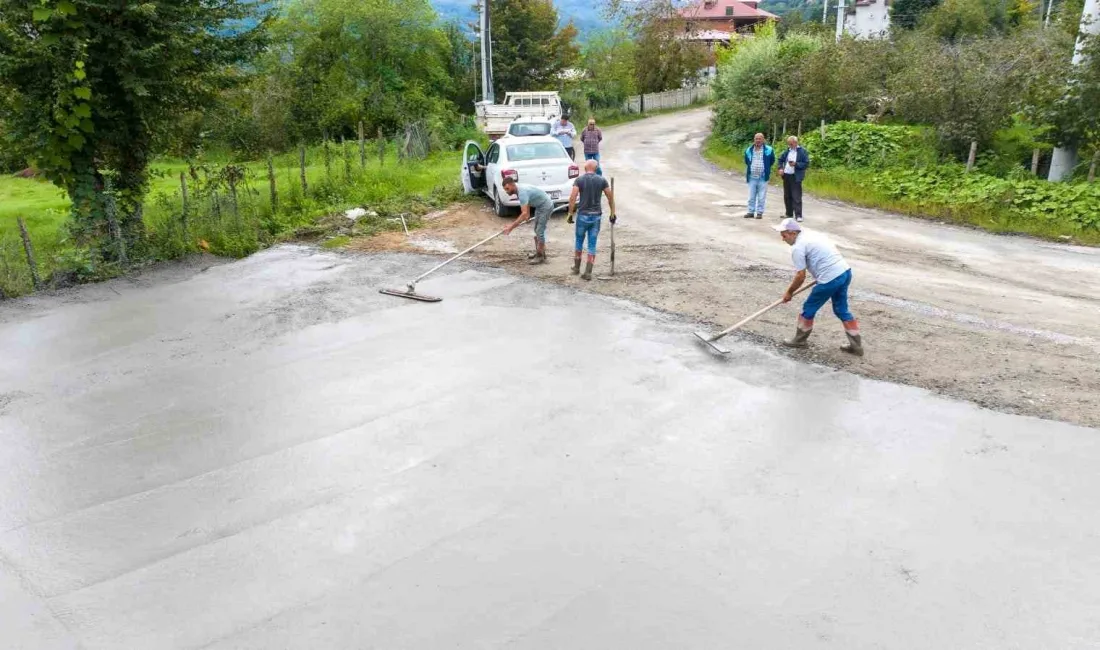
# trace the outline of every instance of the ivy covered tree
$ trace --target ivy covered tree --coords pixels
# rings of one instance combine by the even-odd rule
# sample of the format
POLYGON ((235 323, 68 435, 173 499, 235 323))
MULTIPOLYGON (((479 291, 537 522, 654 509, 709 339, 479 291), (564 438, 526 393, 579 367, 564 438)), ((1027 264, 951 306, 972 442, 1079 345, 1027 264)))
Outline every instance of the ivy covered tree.
POLYGON ((0 109, 13 141, 20 143, 36 167, 71 196, 73 217, 72 232, 86 242, 108 233, 107 186, 116 209, 118 232, 131 243, 143 234, 141 205, 148 186, 148 167, 156 134, 182 114, 208 102, 233 80, 232 66, 250 59, 264 44, 269 16, 262 4, 248 0, 176 0, 169 2, 122 0, 3 0, 0 4, 0 84, 8 94, 0 109))

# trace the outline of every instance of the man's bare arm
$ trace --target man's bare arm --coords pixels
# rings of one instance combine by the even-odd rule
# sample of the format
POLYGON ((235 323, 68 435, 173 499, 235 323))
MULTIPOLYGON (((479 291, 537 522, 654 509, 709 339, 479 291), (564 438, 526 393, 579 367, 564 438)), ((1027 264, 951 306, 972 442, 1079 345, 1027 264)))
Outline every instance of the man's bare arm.
POLYGON ((806 270, 801 270, 796 273, 789 286, 783 296, 783 302, 790 302, 793 296, 793 293, 801 287, 805 281, 806 277, 806 270))

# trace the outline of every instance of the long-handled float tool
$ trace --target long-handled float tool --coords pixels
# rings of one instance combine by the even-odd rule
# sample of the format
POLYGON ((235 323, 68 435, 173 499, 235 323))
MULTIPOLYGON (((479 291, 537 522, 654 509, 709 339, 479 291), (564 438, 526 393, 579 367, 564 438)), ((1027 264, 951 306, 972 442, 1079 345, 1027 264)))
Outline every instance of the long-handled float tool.
MULTIPOLYGON (((604 280, 610 280, 614 278, 615 260, 615 243, 614 234, 615 226, 614 222, 609 223, 610 231, 610 273, 606 276, 597 276, 597 279, 604 280)), ((610 184, 612 197, 615 197, 614 183, 615 185, 614 177, 611 177, 610 184)))
MULTIPOLYGON (((451 257, 416 278, 407 285, 407 290, 404 291, 396 289, 380 289, 380 293, 400 297, 427 302, 439 302, 443 298, 418 294, 415 290, 416 284, 424 278, 452 262, 465 255, 474 249, 504 234, 503 229, 451 257)), ((529 218, 518 225, 522 225, 532 220, 529 218)))
MULTIPOLYGON (((784 303, 781 299, 774 302, 754 313, 730 327, 712 336, 706 334, 698 331, 694 332, 695 336, 712 349, 722 354, 727 354, 731 351, 716 344, 717 341, 774 308, 784 303)), ((797 295, 814 286, 816 282, 812 281, 793 293, 792 296, 797 295)))

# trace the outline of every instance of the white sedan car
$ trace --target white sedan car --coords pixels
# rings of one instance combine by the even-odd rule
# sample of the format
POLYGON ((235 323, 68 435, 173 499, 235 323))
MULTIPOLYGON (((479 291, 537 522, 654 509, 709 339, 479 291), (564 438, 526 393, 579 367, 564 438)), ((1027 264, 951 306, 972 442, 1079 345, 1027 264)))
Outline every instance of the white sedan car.
POLYGON ((557 206, 568 202, 573 182, 580 174, 580 168, 568 155, 561 143, 551 136, 533 136, 520 138, 502 138, 492 143, 484 153, 476 142, 469 141, 465 146, 461 177, 464 189, 468 195, 483 191, 493 202, 496 213, 500 217, 508 216, 512 209, 519 205, 518 198, 503 192, 502 183, 506 177, 513 177, 520 183, 533 185, 545 191, 557 206))

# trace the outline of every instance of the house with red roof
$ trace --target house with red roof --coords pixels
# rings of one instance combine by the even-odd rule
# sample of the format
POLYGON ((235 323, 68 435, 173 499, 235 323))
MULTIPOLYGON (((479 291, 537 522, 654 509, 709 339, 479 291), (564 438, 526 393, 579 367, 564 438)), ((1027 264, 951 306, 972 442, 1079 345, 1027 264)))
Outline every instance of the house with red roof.
POLYGON ((689 32, 746 32, 754 25, 770 20, 777 20, 778 16, 758 8, 758 0, 699 0, 679 10, 680 15, 687 21, 689 32))

